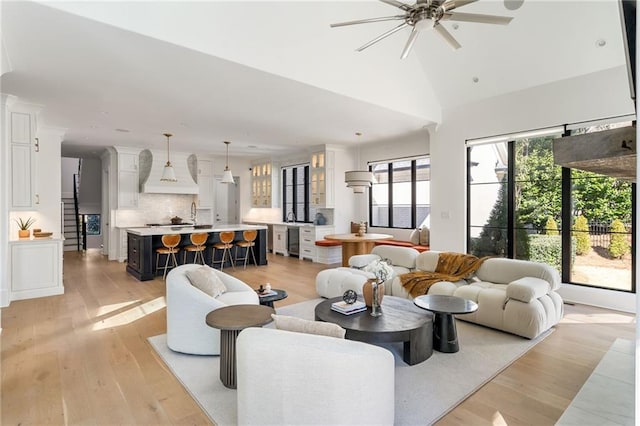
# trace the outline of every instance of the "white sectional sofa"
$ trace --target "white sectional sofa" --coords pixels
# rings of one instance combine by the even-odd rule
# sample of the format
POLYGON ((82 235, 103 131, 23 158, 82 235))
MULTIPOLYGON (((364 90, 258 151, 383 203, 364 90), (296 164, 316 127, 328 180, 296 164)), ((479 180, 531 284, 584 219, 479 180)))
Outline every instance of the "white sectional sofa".
MULTIPOLYGON (((428 294, 455 295, 478 303, 478 310, 471 314, 459 315, 459 319, 501 330, 528 338, 535 338, 559 322, 563 315, 563 302, 557 291, 560 287, 561 281, 558 271, 549 265, 530 261, 501 258, 491 258, 484 261, 472 278, 455 282, 438 282, 429 288, 428 294)), ((350 264, 359 267, 377 258, 389 259, 402 265, 393 265, 397 275, 390 281, 385 282, 385 294, 407 298, 412 298, 402 285, 399 276, 403 273, 420 270, 434 272, 437 265, 440 251, 428 251, 417 253, 412 261, 408 252, 392 253, 405 247, 377 246, 374 250, 378 256, 368 255, 353 256, 350 264), (375 250, 385 248, 384 255, 375 250)), ((316 277, 316 287, 319 295, 327 298, 341 296, 348 287, 361 294, 362 287, 369 274, 354 268, 337 268, 323 271, 316 277)))
POLYGON ((392 268, 394 273, 390 278, 385 281, 385 294, 391 294, 392 283, 395 277, 401 274, 413 271, 416 266, 416 258, 420 253, 413 248, 381 245, 373 248, 371 254, 355 255, 349 259, 349 267, 342 267, 324 270, 319 273, 316 278, 316 289, 318 294, 322 297, 329 298, 342 296, 346 290, 351 289, 362 295, 362 286, 369 278, 373 278, 374 274, 361 270, 372 262, 378 260, 386 260, 392 268))

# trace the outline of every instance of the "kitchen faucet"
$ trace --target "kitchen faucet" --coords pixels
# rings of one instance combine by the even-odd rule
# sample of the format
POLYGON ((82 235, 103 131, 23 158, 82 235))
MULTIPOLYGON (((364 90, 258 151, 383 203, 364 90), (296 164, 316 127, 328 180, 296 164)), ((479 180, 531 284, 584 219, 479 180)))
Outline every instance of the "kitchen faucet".
POLYGON ((293 211, 291 211, 287 214, 286 221, 289 222, 294 222, 296 221, 296 217, 293 211))
POLYGON ((191 205, 191 219, 194 225, 196 224, 197 211, 195 202, 192 202, 191 205))

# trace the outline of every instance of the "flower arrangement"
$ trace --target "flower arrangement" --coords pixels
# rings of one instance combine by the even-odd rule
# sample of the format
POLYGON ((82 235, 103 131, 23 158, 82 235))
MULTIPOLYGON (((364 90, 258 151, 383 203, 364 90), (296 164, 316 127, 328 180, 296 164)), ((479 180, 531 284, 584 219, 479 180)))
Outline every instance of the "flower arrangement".
POLYGON ((372 273, 376 278, 380 282, 384 282, 393 276, 394 271, 387 261, 383 260, 376 260, 366 265, 363 269, 364 271, 372 273))
POLYGON ((22 218, 14 219, 14 220, 18 225, 20 230, 27 230, 34 224, 36 220, 34 218, 30 217, 25 221, 24 222, 22 218))

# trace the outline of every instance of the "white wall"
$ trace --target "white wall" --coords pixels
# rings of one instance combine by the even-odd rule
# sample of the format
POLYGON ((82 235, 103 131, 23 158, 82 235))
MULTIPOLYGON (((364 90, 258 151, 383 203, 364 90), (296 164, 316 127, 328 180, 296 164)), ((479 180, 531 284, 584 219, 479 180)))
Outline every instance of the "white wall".
POLYGON ((629 92, 627 75, 624 66, 572 79, 509 94, 444 112, 443 123, 433 131, 431 139, 432 189, 431 248, 435 250, 466 252, 467 225, 466 220, 466 155, 465 140, 598 119, 633 114, 634 108, 629 92))
MULTIPOLYGON (((361 147, 359 154, 360 159, 358 165, 359 170, 367 170, 368 166, 368 162, 372 162, 426 155, 430 154, 430 136, 427 128, 420 131, 411 133, 399 138, 383 141, 373 144, 368 144, 361 147)), ((368 196, 366 194, 351 194, 355 198, 354 221, 368 221, 368 196)), ((371 231, 394 235, 395 239, 405 240, 409 240, 409 236, 412 230, 385 228, 372 228, 371 231)))
POLYGON ((73 198, 73 175, 77 172, 79 159, 77 158, 63 157, 61 160, 61 198, 73 198))

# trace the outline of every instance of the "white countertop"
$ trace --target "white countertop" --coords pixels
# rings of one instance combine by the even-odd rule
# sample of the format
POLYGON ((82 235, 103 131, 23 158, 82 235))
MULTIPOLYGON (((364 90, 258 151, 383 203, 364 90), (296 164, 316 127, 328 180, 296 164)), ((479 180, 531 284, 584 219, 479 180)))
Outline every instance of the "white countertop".
POLYGON ((241 231, 253 229, 267 229, 267 227, 263 225, 233 224, 228 224, 224 225, 216 225, 206 228, 199 228, 197 229, 192 226, 177 226, 173 227, 169 226, 143 227, 133 227, 125 229, 130 233, 141 236, 147 236, 171 234, 189 234, 197 232, 211 232, 234 231, 241 231))
POLYGON ((326 227, 333 227, 333 225, 326 224, 324 225, 318 225, 311 223, 292 222, 272 221, 248 220, 247 219, 246 223, 256 224, 271 225, 285 226, 298 227, 308 226, 321 227, 319 228, 326 227))

